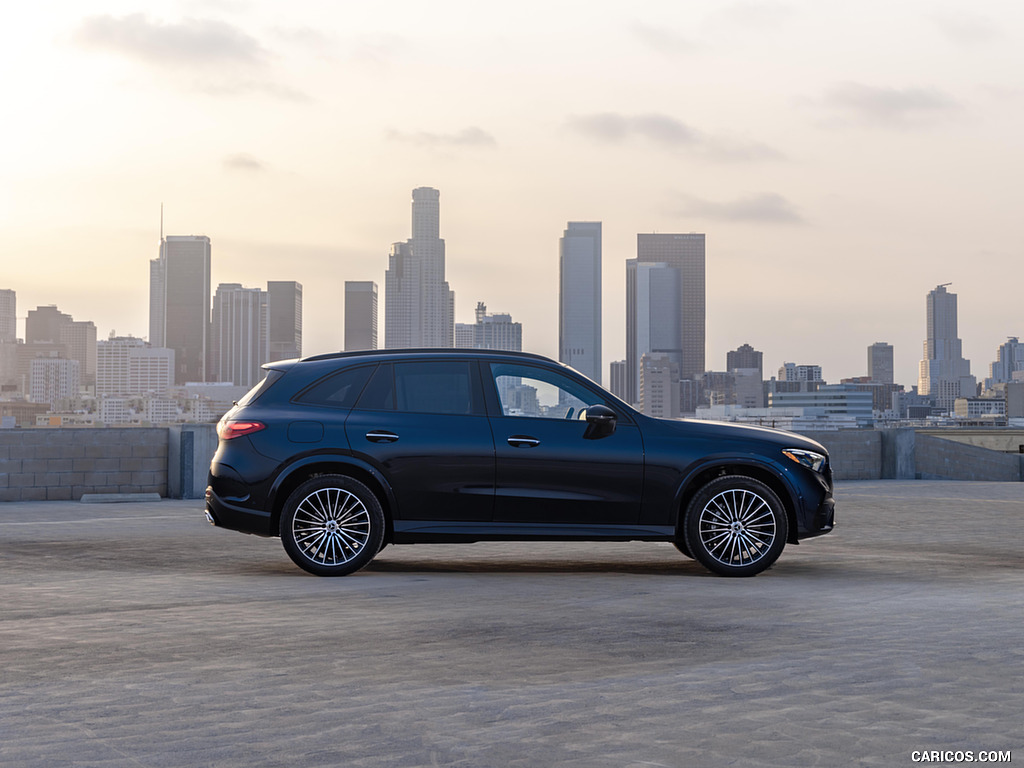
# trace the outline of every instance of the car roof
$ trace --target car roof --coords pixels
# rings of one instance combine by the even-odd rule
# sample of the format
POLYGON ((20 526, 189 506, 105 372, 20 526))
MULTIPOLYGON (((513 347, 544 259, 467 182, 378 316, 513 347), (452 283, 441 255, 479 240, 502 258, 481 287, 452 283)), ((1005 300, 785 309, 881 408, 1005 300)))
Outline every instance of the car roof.
POLYGON ((371 358, 375 359, 405 357, 433 357, 442 355, 448 357, 470 357, 474 358, 489 357, 501 357, 548 362, 554 362, 550 358, 534 353, 499 350, 456 348, 408 348, 404 349, 389 349, 363 350, 329 353, 302 358, 299 362, 304 362, 356 358, 371 358))

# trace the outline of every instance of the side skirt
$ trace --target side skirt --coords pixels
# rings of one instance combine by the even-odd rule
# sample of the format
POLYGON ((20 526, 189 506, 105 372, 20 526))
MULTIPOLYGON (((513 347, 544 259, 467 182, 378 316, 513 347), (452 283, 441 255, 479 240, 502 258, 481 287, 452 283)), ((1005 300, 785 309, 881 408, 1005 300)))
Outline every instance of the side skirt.
POLYGON ((447 543, 485 541, 555 541, 578 540, 629 541, 633 540, 652 541, 673 541, 675 537, 675 526, 608 525, 504 523, 444 521, 408 521, 394 520, 393 525, 393 544, 429 543, 447 543))

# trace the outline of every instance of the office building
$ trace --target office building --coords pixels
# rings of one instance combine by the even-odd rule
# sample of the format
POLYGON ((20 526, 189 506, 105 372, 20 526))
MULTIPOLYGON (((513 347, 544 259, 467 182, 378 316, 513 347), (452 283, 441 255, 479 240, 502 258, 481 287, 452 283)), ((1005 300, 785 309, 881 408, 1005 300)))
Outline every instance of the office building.
POLYGON ((52 408, 58 400, 74 398, 79 395, 80 383, 80 365, 78 360, 52 357, 41 357, 30 360, 30 401, 37 403, 46 404, 52 408))
POLYGON ((378 285, 372 281, 345 281, 345 306, 344 349, 348 351, 378 348, 378 285))
POLYGON ((678 418, 680 414, 680 381, 678 364, 665 355, 653 354, 645 354, 641 356, 640 365, 638 409, 646 415, 657 418, 678 418))
POLYGON ((302 285, 294 281, 267 281, 267 296, 269 316, 268 323, 268 339, 269 353, 268 362, 298 358, 302 357, 302 322, 303 300, 302 285))
POLYGON ((947 283, 938 286, 928 294, 926 301, 926 339, 924 343, 924 358, 920 361, 918 391, 923 396, 933 397, 936 407, 947 413, 952 411, 956 399, 960 397, 970 398, 977 397, 976 380, 970 372, 970 362, 962 357, 962 343, 958 336, 957 295, 946 290, 947 283))
POLYGON ((206 381, 209 350, 211 279, 211 242, 207 236, 168 236, 161 240, 159 257, 150 262, 150 324, 149 341, 153 346, 173 349, 175 353, 175 382, 179 384, 206 381))
POLYGON ((139 396, 151 393, 162 396, 173 383, 174 368, 174 350, 151 347, 144 339, 132 337, 113 337, 97 342, 96 396, 139 396))
POLYGON ((522 324, 513 321, 509 313, 488 314, 485 302, 478 302, 475 310, 476 322, 471 324, 465 323, 457 323, 455 329, 455 347, 460 348, 489 349, 511 351, 522 351, 522 324))
POLYGON ((992 389, 996 384, 1009 382, 1014 380, 1014 373, 1024 371, 1024 346, 1017 337, 1009 337, 1007 341, 998 347, 996 359, 989 367, 989 376, 985 381, 985 389, 992 389))
POLYGON ((786 362, 778 369, 778 377, 779 381, 792 382, 823 382, 822 369, 820 365, 798 365, 790 362, 786 362))
POLYGON ((569 222, 559 242, 559 360, 596 382, 602 382, 602 226, 601 222, 569 222))
POLYGON ((627 393, 627 365, 625 360, 611 362, 609 366, 609 390, 617 397, 626 401, 627 393))
POLYGON ((96 369, 96 346, 97 334, 95 324, 90 321, 76 321, 69 315, 59 311, 55 305, 39 306, 28 312, 26 320, 26 343, 62 345, 66 348, 66 356, 79 362, 80 384, 89 387, 95 385, 96 369))
POLYGON ((215 381, 245 387, 255 386, 263 377, 261 366, 267 362, 269 357, 268 327, 269 318, 267 293, 257 288, 249 289, 235 283, 218 285, 213 304, 211 334, 210 376, 215 381))
POLYGON ((455 323, 455 348, 464 349, 471 349, 475 348, 476 340, 476 323, 455 323))
MULTIPOLYGON (((627 260, 626 324, 627 397, 634 402, 638 395, 639 361, 644 353, 664 354, 679 364, 680 380, 695 380, 705 371, 705 234, 644 234, 637 235, 637 259, 627 260)), ((699 385, 680 387, 681 412, 694 413, 699 385)))
POLYGON ((756 369, 758 380, 763 379, 763 353, 755 349, 749 344, 744 344, 735 350, 727 352, 727 364, 726 369, 730 371, 738 369, 756 369))
POLYGON ((385 279, 385 348, 438 347, 449 348, 454 346, 454 295, 445 279, 445 242, 439 236, 439 191, 428 186, 412 190, 412 237, 405 243, 393 243, 385 279))
POLYGON ((8 289, 0 289, 0 343, 7 342, 15 342, 17 338, 16 291, 8 289))
POLYGON ((868 347, 868 376, 870 381, 890 385, 894 384, 894 358, 892 345, 884 342, 877 342, 868 347))

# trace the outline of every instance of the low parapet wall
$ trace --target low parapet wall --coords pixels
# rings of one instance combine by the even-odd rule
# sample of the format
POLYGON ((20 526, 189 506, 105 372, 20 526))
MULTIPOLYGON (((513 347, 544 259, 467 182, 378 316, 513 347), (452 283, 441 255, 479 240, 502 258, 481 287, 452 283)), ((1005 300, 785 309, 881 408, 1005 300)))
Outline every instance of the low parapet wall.
MULTIPOLYGON (((84 494, 156 493, 173 498, 201 499, 206 486, 208 467, 218 444, 213 424, 191 424, 164 428, 69 428, 0 430, 0 501, 77 500, 84 494)), ((891 430, 856 430, 804 433, 828 448, 837 480, 929 479, 1005 481, 1024 481, 1024 455, 994 451, 906 428, 891 430)))
POLYGON ((168 445, 167 428, 60 428, 54 429, 0 429, 0 501, 77 500, 84 494, 158 493, 167 496, 168 445))

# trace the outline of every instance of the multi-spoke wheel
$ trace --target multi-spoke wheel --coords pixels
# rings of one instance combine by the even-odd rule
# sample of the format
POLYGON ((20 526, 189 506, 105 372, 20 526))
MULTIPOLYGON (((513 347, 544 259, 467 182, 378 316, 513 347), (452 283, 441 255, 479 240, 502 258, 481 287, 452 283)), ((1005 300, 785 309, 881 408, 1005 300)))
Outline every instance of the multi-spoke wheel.
POLYGON ((379 500, 367 487, 354 479, 338 475, 328 475, 314 478, 303 483, 288 497, 281 515, 280 532, 284 548, 293 561, 303 569, 321 576, 342 576, 355 572, 370 562, 380 549, 383 541, 384 519, 379 500))
POLYGON ((698 491, 689 504, 684 521, 684 536, 687 547, 695 558, 711 571, 725 576, 752 576, 771 566, 783 551, 788 533, 788 524, 785 511, 779 498, 767 485, 749 477, 735 475, 716 478, 698 491))

